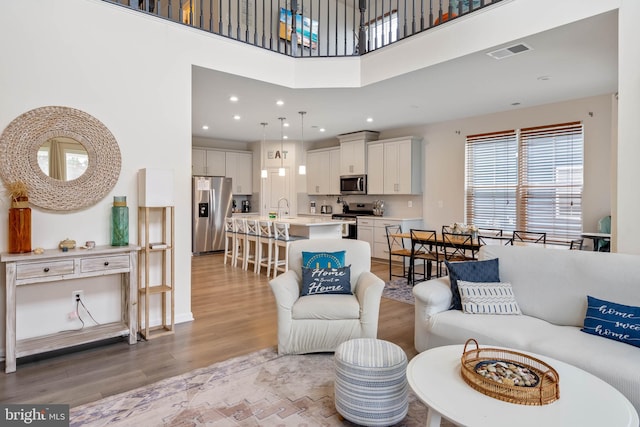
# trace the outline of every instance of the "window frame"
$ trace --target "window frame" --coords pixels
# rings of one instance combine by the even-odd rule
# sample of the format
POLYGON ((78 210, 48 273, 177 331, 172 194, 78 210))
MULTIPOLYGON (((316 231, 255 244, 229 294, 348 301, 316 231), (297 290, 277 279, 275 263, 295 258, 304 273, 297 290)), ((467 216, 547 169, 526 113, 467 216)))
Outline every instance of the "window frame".
POLYGON ((565 242, 580 238, 583 223, 582 204, 584 184, 584 127, 581 121, 466 136, 465 145, 465 220, 481 228, 486 227, 501 228, 506 231, 525 230, 548 233, 548 241, 565 242), (512 209, 506 207, 511 199, 515 202, 515 221, 508 221, 508 216, 512 209), (498 167, 506 174, 512 174, 515 164, 517 177, 515 183, 512 176, 492 175, 498 167), (515 144, 516 160, 508 159, 510 144, 515 144), (499 197, 500 189, 504 192, 515 191, 515 198, 499 197), (478 194, 484 192, 489 195, 485 198, 479 198, 478 194), (494 158, 490 158, 492 145, 496 153, 494 158), (500 209, 500 201, 506 205, 500 209), (503 142, 506 147, 497 147, 503 142))

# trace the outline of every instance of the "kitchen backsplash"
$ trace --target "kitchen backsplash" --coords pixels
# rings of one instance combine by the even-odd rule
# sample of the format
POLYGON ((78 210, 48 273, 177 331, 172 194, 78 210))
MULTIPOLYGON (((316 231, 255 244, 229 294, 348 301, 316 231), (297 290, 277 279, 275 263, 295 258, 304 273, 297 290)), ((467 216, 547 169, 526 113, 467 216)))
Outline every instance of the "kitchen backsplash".
POLYGON ((349 204, 354 204, 360 202, 372 203, 376 200, 380 200, 384 201, 384 217, 422 218, 422 196, 411 196, 407 195, 397 196, 390 195, 382 196, 365 195, 361 196, 310 196, 306 193, 298 193, 297 198, 298 214, 306 214, 310 213, 310 201, 316 201, 316 214, 320 214, 321 205, 328 205, 332 207, 333 213, 342 213, 342 203, 338 203, 338 198, 345 201, 349 204))

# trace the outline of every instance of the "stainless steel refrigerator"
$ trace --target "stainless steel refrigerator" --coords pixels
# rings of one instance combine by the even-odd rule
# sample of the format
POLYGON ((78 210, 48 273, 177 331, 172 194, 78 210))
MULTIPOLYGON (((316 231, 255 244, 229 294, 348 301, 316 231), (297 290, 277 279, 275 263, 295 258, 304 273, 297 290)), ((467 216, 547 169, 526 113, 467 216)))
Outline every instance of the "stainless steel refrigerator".
POLYGON ((232 215, 232 179, 224 177, 202 176, 193 176, 192 207, 192 254, 200 254, 224 250, 224 218, 232 215))

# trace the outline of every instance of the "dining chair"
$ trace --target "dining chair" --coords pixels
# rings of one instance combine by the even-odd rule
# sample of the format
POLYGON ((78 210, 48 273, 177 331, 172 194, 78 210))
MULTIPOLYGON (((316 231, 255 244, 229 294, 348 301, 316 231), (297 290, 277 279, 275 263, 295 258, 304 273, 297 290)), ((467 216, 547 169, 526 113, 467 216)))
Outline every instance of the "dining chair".
POLYGON ((273 279, 277 277, 279 271, 285 272, 288 271, 289 255, 289 247, 291 243, 297 240, 308 239, 305 237, 297 236, 289 234, 290 224, 286 222, 273 221, 274 237, 273 279), (279 250, 280 248, 284 249, 284 258, 279 260, 279 250))
POLYGON ((503 233, 503 229, 497 228, 479 228, 478 231, 478 236, 497 237, 503 236, 504 232, 503 233))
POLYGON ((536 232, 520 230, 513 230, 513 242, 524 242, 539 243, 546 244, 546 232, 536 232))
POLYGON ((244 268, 245 261, 246 257, 247 242, 246 227, 246 218, 234 217, 233 220, 235 236, 236 236, 235 253, 233 259, 232 266, 237 267, 239 262, 242 268, 244 268))
POLYGON ((478 243, 480 246, 487 245, 504 245, 506 246, 513 245, 513 237, 500 235, 484 235, 478 234, 478 243))
POLYGON ((436 277, 441 277, 441 271, 442 255, 440 252, 435 230, 428 230, 410 229, 411 241, 411 250, 412 252, 410 264, 410 270, 412 273, 410 283, 415 285, 416 279, 416 260, 422 260, 423 271, 422 272, 422 280, 431 280, 433 263, 436 265, 436 277))
POLYGON ((225 231, 225 238, 224 257, 223 264, 227 264, 227 258, 229 258, 229 264, 232 265, 235 254, 236 244, 236 238, 234 228, 233 217, 225 217, 224 229, 225 231))
POLYGON ((411 271, 409 265, 409 271, 407 271, 406 263, 406 259, 411 257, 412 252, 410 248, 406 248, 404 242, 404 238, 401 236, 402 230, 400 225, 387 225, 385 228, 388 245, 389 257, 389 281, 394 277, 405 277, 410 280, 411 271), (402 275, 393 274, 392 267, 392 261, 394 256, 401 257, 402 261, 402 275))
POLYGON ((581 239, 577 239, 571 240, 569 249, 572 250, 582 250, 584 241, 584 238, 579 238, 581 239))
POLYGON ((478 243, 474 244, 472 234, 468 233, 456 233, 442 232, 443 243, 442 246, 444 258, 445 260, 450 262, 461 261, 468 261, 477 259, 476 255, 479 248, 478 243))
POLYGON ((246 248, 243 269, 248 271, 250 263, 255 274, 258 272, 259 235, 258 219, 246 219, 245 223, 246 227, 246 248))
MULTIPOLYGON (((608 215, 603 217, 599 220, 597 225, 597 229, 599 233, 611 233, 611 217, 612 216, 608 215)), ((597 239, 596 244, 596 250, 602 252, 610 252, 610 239, 597 239)))
POLYGON ((258 224, 259 236, 256 273, 260 274, 263 266, 267 269, 267 277, 270 277, 272 265, 274 264, 273 254, 274 250, 274 235, 272 221, 268 220, 259 220, 258 224))

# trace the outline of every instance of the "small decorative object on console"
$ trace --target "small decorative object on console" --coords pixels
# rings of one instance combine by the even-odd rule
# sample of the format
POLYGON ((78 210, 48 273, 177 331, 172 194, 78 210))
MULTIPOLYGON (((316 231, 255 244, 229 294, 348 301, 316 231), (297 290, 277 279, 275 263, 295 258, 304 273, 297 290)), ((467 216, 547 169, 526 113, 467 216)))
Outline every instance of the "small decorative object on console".
POLYGON ((559 399, 560 395, 559 386, 559 376, 556 370, 543 361, 528 355, 511 350, 496 348, 480 348, 476 339, 469 339, 465 344, 461 361, 461 376, 466 383, 476 390, 488 396, 512 403, 528 405, 543 405, 551 403, 559 399), (475 343, 475 349, 466 350, 470 343, 475 343))
POLYGON ((76 241, 68 238, 59 242, 59 247, 61 250, 65 250, 74 249, 76 246, 76 241))

